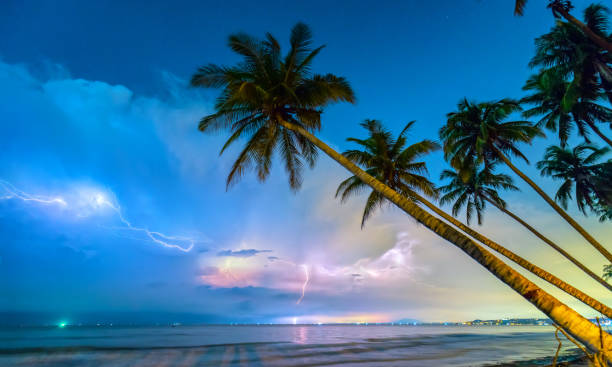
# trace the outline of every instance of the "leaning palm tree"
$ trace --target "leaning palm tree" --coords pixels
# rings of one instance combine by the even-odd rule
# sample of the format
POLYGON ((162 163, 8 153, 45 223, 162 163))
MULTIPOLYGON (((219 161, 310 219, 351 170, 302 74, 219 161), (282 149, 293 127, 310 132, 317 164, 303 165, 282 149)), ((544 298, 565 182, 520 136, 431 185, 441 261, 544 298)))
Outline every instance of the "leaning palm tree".
POLYGON ((605 166, 612 165, 612 160, 603 163, 599 161, 611 150, 607 148, 598 148, 590 144, 582 143, 570 150, 556 146, 552 146, 547 149, 543 160, 537 163, 537 167, 541 170, 542 175, 563 181, 554 198, 567 210, 568 201, 572 199, 572 189, 579 209, 585 216, 587 207, 597 213, 597 205, 602 204, 606 206, 612 206, 612 196, 610 192, 610 181, 603 185, 597 185, 597 177, 606 171, 605 166))
MULTIPOLYGON (((612 102, 612 69, 610 65, 612 61, 612 53, 603 49, 590 41, 588 37, 578 28, 570 23, 558 22, 550 32, 539 37, 535 40, 536 50, 535 55, 529 63, 530 67, 554 68, 567 80, 571 81, 566 94, 568 101, 573 101, 578 96, 590 93, 592 97, 601 91, 607 95, 610 102, 612 102)), ((602 5, 596 4, 588 7, 585 11, 585 19, 591 28, 603 35, 608 33, 607 26, 608 22, 607 15, 608 9, 602 5)))
POLYGON ((482 224, 483 213, 488 203, 495 207, 516 221, 575 265, 597 282, 612 291, 611 285, 554 242, 546 237, 513 212, 508 209, 506 201, 501 198, 498 192, 499 189, 517 191, 510 176, 503 174, 494 174, 491 167, 479 170, 472 166, 470 174, 466 175, 465 170, 461 173, 454 170, 444 170, 441 175, 441 179, 446 179, 449 183, 438 188, 443 194, 440 198, 440 204, 447 204, 452 203, 452 214, 456 217, 464 206, 468 225, 475 211, 478 220, 478 224, 482 224))
POLYGON ((599 97, 597 91, 589 90, 590 91, 575 89, 558 70, 553 68, 545 70, 538 74, 530 77, 522 90, 532 91, 532 94, 523 98, 521 103, 534 105, 533 107, 524 111, 523 116, 527 118, 542 116, 536 125, 540 128, 544 127, 553 132, 557 132, 561 146, 565 147, 574 127, 577 127, 578 133, 589 143, 587 125, 603 140, 612 146, 612 141, 596 126, 596 122, 605 122, 612 121, 612 109, 598 103, 599 97))
MULTIPOLYGON (((598 46, 612 53, 612 44, 609 39, 591 26, 587 21, 587 25, 574 17, 569 13, 573 8, 571 1, 565 0, 549 0, 548 8, 551 9, 555 18, 562 17, 577 27, 598 46)), ((515 0, 515 8, 514 13, 519 16, 523 15, 527 0, 515 0)))
MULTIPOLYGON (((608 307, 550 273, 523 258, 457 220, 422 196, 437 197, 437 192, 429 180, 420 174, 426 172, 425 162, 413 162, 418 157, 433 150, 439 148, 436 143, 426 140, 402 149, 406 142, 405 135, 407 128, 411 127, 413 123, 409 123, 397 138, 393 138, 391 132, 385 129, 379 121, 373 120, 366 120, 362 125, 368 132, 368 137, 364 139, 350 138, 346 140, 358 144, 361 150, 349 150, 342 154, 357 165, 362 167, 365 171, 415 204, 422 204, 452 225, 537 276, 543 279, 608 317, 612 317, 612 310, 608 307)), ((366 191, 369 187, 355 175, 345 180, 340 184, 336 193, 336 197, 340 195, 343 203, 350 197, 366 191)), ((374 189, 368 194, 362 221, 362 227, 375 208, 391 202, 374 189)))
POLYGON ((246 139, 245 145, 230 173, 229 184, 239 177, 246 169, 254 168, 262 181, 266 178, 273 160, 268 152, 278 151, 278 146, 290 177, 290 185, 295 188, 299 187, 297 176, 303 159, 314 164, 315 152, 311 147, 315 146, 440 237, 455 245, 547 315, 562 328, 590 349, 597 352, 612 349, 612 335, 605 333, 600 335, 598 328, 585 318, 549 294, 463 234, 435 217, 364 171, 312 134, 319 129, 322 108, 333 102, 354 100, 353 92, 345 79, 332 75, 313 75, 310 67, 313 60, 322 48, 311 49, 311 33, 307 26, 299 24, 292 28, 289 53, 282 58, 278 41, 269 34, 264 41, 242 34, 230 36, 229 46, 242 57, 243 62, 231 67, 208 65, 199 69, 192 79, 193 86, 223 88, 215 106, 215 113, 200 120, 200 129, 204 131, 225 130, 230 132, 228 143, 246 139))
POLYGON ((518 143, 530 143, 537 136, 541 135, 540 130, 527 121, 505 121, 509 116, 522 110, 518 102, 510 99, 503 99, 495 102, 481 103, 474 103, 464 100, 459 103, 457 112, 447 114, 447 124, 440 129, 440 136, 444 143, 444 150, 445 158, 450 162, 452 167, 457 168, 465 166, 465 162, 476 161, 477 164, 484 163, 486 167, 499 161, 503 162, 516 174, 528 184, 564 219, 596 249, 607 259, 612 262, 612 254, 570 216, 531 179, 515 166, 510 159, 510 155, 517 157, 528 163, 528 160, 518 147, 518 143))
MULTIPOLYGON (((353 142, 361 146, 362 150, 348 150, 342 154, 354 163, 362 166, 367 173, 402 195, 412 200, 417 200, 417 191, 429 197, 437 197, 435 186, 426 176, 427 170, 425 162, 416 161, 427 154, 440 149, 439 144, 428 139, 406 146, 406 135, 416 121, 411 121, 406 125, 397 138, 393 138, 392 134, 377 120, 366 120, 360 125, 368 131, 369 135, 367 139, 348 138, 347 141, 353 142)), ((336 193, 336 197, 340 196, 343 203, 351 196, 361 192, 368 187, 358 176, 351 176, 340 184, 336 193)), ((388 202, 381 194, 373 189, 366 201, 362 217, 361 228, 375 209, 388 202)))

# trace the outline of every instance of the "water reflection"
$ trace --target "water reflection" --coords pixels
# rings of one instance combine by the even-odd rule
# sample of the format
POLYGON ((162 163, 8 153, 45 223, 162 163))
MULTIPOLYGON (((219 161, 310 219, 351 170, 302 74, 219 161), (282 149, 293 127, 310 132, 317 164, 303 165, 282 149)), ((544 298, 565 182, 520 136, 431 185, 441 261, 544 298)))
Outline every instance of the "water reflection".
POLYGON ((306 344, 308 341, 308 333, 309 327, 305 326, 295 326, 293 331, 293 342, 299 344, 306 344))

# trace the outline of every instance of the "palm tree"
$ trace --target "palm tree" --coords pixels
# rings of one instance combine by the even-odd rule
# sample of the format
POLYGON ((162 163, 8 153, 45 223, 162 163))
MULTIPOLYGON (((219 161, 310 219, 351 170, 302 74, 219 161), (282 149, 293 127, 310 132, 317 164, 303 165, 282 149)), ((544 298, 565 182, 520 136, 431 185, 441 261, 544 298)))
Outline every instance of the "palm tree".
MULTIPOLYGON (((393 138, 391 132, 385 129, 379 120, 365 120, 361 125, 370 133, 367 139, 348 138, 347 141, 353 142, 361 146, 364 150, 348 150, 342 154, 354 163, 363 167, 366 173, 370 175, 405 197, 416 201, 418 191, 429 197, 437 197, 435 185, 425 177, 427 170, 425 163, 416 160, 440 148, 439 144, 430 140, 423 140, 406 147, 407 140, 406 135, 416 121, 411 121, 406 125, 397 138, 393 138)), ((356 176, 351 176, 340 184, 336 193, 336 197, 340 196, 343 203, 351 196, 361 192, 368 187, 363 181, 356 176)), ((362 228, 375 209, 382 206, 387 200, 377 191, 372 190, 367 199, 362 218, 361 226, 362 228)))
POLYGON ((517 146, 517 142, 530 143, 535 137, 543 135, 538 128, 534 126, 528 121, 519 121, 503 122, 508 116, 522 111, 519 102, 511 99, 504 99, 494 102, 481 103, 477 104, 464 99, 458 103, 458 111, 447 114, 447 124, 440 129, 440 136, 444 143, 444 151, 445 157, 454 168, 465 167, 468 161, 488 166, 501 159, 500 154, 512 155, 528 162, 527 158, 517 146))
POLYGON ((612 262, 612 254, 605 248, 571 217, 532 180, 514 165, 509 158, 510 154, 523 160, 528 163, 529 161, 517 146, 519 142, 530 143, 534 137, 541 135, 540 130, 527 121, 505 121, 509 116, 522 110, 518 102, 510 99, 503 99, 496 102, 482 103, 477 104, 464 100, 458 104, 458 111, 447 114, 447 124, 440 129, 440 136, 444 143, 445 158, 450 162, 452 167, 457 168, 465 166, 464 162, 476 161, 477 164, 484 163, 486 167, 501 160, 516 174, 536 191, 548 204, 608 260, 612 262))
POLYGON ((598 148, 592 145, 583 143, 570 150, 556 146, 552 146, 547 149, 543 160, 537 163, 537 168, 541 170, 542 175, 563 181, 554 198, 567 210, 568 200, 572 200, 572 188, 574 193, 579 210, 586 215, 586 207, 596 212, 598 203, 608 207, 612 205, 612 196, 609 189, 610 181, 603 185, 596 184, 596 178, 603 173, 606 165, 612 165, 612 159, 604 163, 598 163, 610 150, 609 148, 598 148))
MULTIPOLYGON (((240 173, 249 166, 241 162, 255 162, 258 173, 268 171, 272 160, 267 161, 266 148, 271 148, 269 143, 264 145, 261 140, 270 141, 271 134, 262 131, 279 132, 286 139, 303 139, 311 143, 437 235, 455 245, 547 315, 562 328, 590 349, 597 352, 612 348, 612 336, 606 333, 600 334, 599 329, 588 320, 549 294, 457 230, 428 213, 412 202, 362 170, 352 162, 331 148, 312 133, 320 127, 321 108, 335 101, 354 101, 354 94, 345 79, 329 74, 322 76, 313 75, 308 67, 321 48, 310 50, 311 35, 307 26, 298 23, 292 30, 289 54, 281 59, 279 43, 269 34, 263 42, 242 34, 230 36, 230 47, 242 56, 243 62, 233 67, 210 65, 201 68, 192 79, 192 86, 223 88, 215 107, 216 112, 200 121, 200 130, 224 129, 231 133, 228 140, 230 144, 243 135, 247 142, 234 167, 240 167, 240 173)), ((292 157, 299 159, 313 157, 308 146, 295 142, 292 157)), ((297 181, 291 179, 293 170, 289 170, 290 184, 297 181)), ((297 162, 286 158, 285 162, 297 162)), ((266 178, 265 174, 259 176, 262 180, 266 178)))
MULTIPOLYGON (((612 53, 604 50, 591 42, 580 29, 570 23, 558 22, 548 33, 536 39, 536 52, 529 65, 533 67, 555 68, 565 80, 571 80, 567 93, 568 102, 572 102, 579 96, 590 93, 591 98, 596 97, 601 92, 605 93, 612 103, 612 70, 610 66, 612 62, 612 53)), ((607 34, 607 26, 608 22, 607 15, 608 9, 601 4, 595 4, 588 7, 585 11, 585 20, 590 28, 612 40, 607 34)))
POLYGON ((306 25, 299 23, 292 29, 290 41, 291 49, 285 57, 281 57, 279 42, 268 33, 265 41, 260 41, 245 34, 237 34, 229 37, 229 47, 244 58, 244 63, 233 67, 227 67, 211 64, 201 67, 191 80, 191 86, 213 88, 223 87, 224 91, 218 98, 215 105, 216 112, 201 119, 199 129, 204 132, 226 129, 232 133, 220 153, 244 136, 250 137, 232 167, 227 179, 227 186, 234 184, 248 169, 255 168, 259 181, 263 181, 269 176, 273 153, 279 152, 288 175, 290 188, 298 191, 302 182, 302 169, 305 163, 312 167, 315 163, 317 152, 314 144, 301 134, 285 125, 297 126, 309 131, 318 131, 321 125, 320 117, 322 108, 334 102, 355 102, 355 96, 349 84, 344 78, 330 74, 322 75, 311 75, 311 63, 323 46, 311 50, 311 31, 306 25))
MULTIPOLYGON (((605 315, 612 317, 612 310, 606 306, 562 280, 526 260, 457 220, 419 194, 420 191, 430 197, 437 197, 437 192, 429 180, 420 174, 414 175, 415 167, 421 173, 425 173, 425 164, 421 162, 414 162, 414 158, 438 148, 437 144, 427 140, 412 145, 406 149, 402 149, 406 142, 405 133, 412 126, 412 122, 401 132, 397 139, 376 120, 366 120, 362 125, 369 133, 366 139, 350 138, 346 140, 357 143, 362 150, 349 150, 342 154, 352 162, 362 167, 366 172, 414 203, 424 205, 438 215, 465 233, 539 277, 545 280, 605 315)), ((369 188, 356 176, 352 176, 340 184, 335 196, 341 195, 342 203, 350 197, 363 192, 369 188)), ((365 207, 361 226, 363 228, 365 221, 372 213, 374 208, 390 202, 373 189, 369 194, 365 207)), ((508 187, 503 182, 501 187, 508 187)))
POLYGON ((542 116, 536 125, 558 133, 561 146, 565 147, 571 131, 574 125, 578 128, 578 133, 589 143, 588 134, 585 128, 586 123, 598 136, 612 146, 612 141, 600 131, 595 122, 612 121, 612 109, 601 105, 597 103, 598 96, 591 97, 592 91, 586 91, 579 96, 572 92, 571 83, 567 82, 562 74, 556 69, 548 69, 530 77, 522 90, 533 91, 532 95, 522 98, 521 103, 536 105, 530 109, 524 111, 523 116, 527 118, 538 116, 542 116))
POLYGON ((475 210, 478 220, 478 224, 482 224, 482 217, 487 203, 492 205, 519 223, 579 268, 593 279, 608 289, 612 291, 612 286, 554 242, 546 237, 514 213, 507 208, 507 204, 499 195, 498 190, 502 189, 515 191, 519 189, 513 183, 510 176, 503 174, 496 174, 492 172, 492 168, 484 168, 479 171, 473 166, 469 175, 459 173, 453 170, 444 170, 441 175, 441 179, 445 179, 449 181, 447 185, 442 186, 438 189, 445 194, 440 197, 440 204, 453 203, 452 214, 457 217, 462 207, 466 207, 466 217, 468 225, 475 210))
MULTIPOLYGON (((549 0, 548 8, 551 9, 555 18, 563 17, 569 22, 580 29, 590 40, 600 47, 612 53, 612 44, 606 37, 596 30, 591 27, 588 22, 585 24, 573 16, 569 13, 573 8, 571 1, 565 0, 549 0)), ((516 15, 523 16, 524 10, 527 0, 515 0, 515 8, 514 13, 516 15)), ((595 4, 596 6, 600 4, 595 4)))
POLYGON ((445 169, 441 174, 440 179, 451 181, 447 184, 438 188, 444 194, 440 199, 441 204, 446 204, 453 203, 452 210, 453 216, 457 217, 462 207, 465 207, 466 217, 466 222, 469 225, 475 211, 476 212, 478 224, 481 225, 483 220, 483 213, 486 207, 486 202, 489 202, 495 206, 506 208, 506 203, 499 195, 497 190, 501 189, 517 191, 518 189, 513 183, 511 178, 507 175, 501 174, 494 174, 491 165, 478 171, 474 167, 467 175, 465 171, 471 168, 464 168, 462 173, 452 170, 445 169))

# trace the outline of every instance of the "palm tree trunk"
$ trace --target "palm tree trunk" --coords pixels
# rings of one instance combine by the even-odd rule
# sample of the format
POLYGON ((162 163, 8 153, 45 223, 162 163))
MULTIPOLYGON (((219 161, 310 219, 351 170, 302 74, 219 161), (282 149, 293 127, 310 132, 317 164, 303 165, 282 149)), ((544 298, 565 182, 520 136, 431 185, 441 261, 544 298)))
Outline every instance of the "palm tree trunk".
POLYGON ((567 21, 573 24, 583 31, 594 43, 606 50, 612 55, 612 44, 608 42, 604 39, 591 30, 588 26, 576 18, 560 7, 555 7, 555 11, 562 15, 567 21))
POLYGON ((612 350, 612 335, 605 332, 600 333, 599 328, 576 312, 543 290, 470 239, 439 219, 431 215, 421 208, 371 176, 309 132, 300 126, 278 119, 278 121, 283 127, 301 134, 330 157, 412 217, 442 238, 455 245, 530 302, 562 328, 592 351, 596 352, 612 350))
POLYGON ((487 198, 486 200, 491 204, 507 215, 509 216, 522 225, 531 232, 537 237, 550 246, 575 265, 592 278, 609 290, 612 291, 612 285, 607 282, 596 274, 566 251, 555 243, 546 237, 515 214, 512 212, 498 205, 493 201, 487 198))
POLYGON ((426 199, 415 193, 413 193, 419 201, 435 213, 467 234, 530 272, 553 285, 599 312, 605 315, 609 318, 612 318, 612 309, 603 304, 543 269, 537 266, 476 231, 467 226, 426 199))
POLYGON ((595 124, 591 121, 586 121, 590 128, 602 139, 609 145, 612 147, 612 140, 603 134, 595 124))
POLYGON ((499 158, 503 160, 506 165, 515 173, 535 190, 548 204, 580 234, 598 251, 609 261, 612 263, 612 254, 594 238, 555 202, 533 181, 515 166, 512 163, 503 153, 493 146, 493 148, 499 158))

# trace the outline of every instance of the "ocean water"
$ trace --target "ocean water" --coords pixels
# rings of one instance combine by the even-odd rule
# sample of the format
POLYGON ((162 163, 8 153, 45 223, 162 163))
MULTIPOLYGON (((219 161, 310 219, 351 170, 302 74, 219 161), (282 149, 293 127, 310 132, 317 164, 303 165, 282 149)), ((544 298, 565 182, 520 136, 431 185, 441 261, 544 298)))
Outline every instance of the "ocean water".
MULTIPOLYGON (((531 366, 548 364, 558 345, 551 326, 508 326, 502 327, 442 326, 310 325, 266 326, 95 327, 33 328, 0 329, 0 366, 30 367, 47 366, 110 366, 114 367, 153 366, 163 367, 220 366, 302 366, 341 366, 345 367, 412 366, 486 366, 504 364, 531 366)), ((563 339, 562 357, 566 359, 577 356, 577 350, 567 341, 563 339)))

